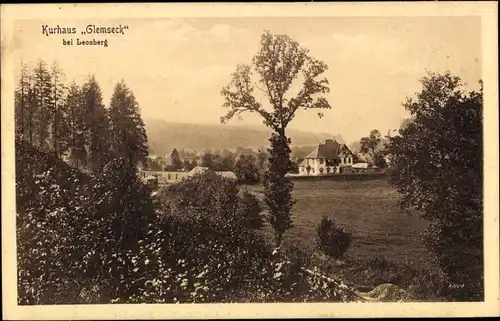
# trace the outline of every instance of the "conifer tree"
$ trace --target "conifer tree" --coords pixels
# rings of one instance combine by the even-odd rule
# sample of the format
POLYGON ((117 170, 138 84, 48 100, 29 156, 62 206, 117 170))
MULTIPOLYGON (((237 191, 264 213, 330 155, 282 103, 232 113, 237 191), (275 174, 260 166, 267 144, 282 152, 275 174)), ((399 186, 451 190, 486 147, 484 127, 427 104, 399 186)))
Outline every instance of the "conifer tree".
POLYGON ((28 128, 30 112, 29 109, 29 102, 30 84, 29 80, 30 76, 25 64, 21 63, 21 71, 19 81, 17 87, 15 91, 15 130, 17 136, 24 140, 30 137, 25 137, 29 132, 29 128, 28 128))
POLYGON ((51 92, 52 84, 51 75, 47 68, 46 62, 39 60, 33 72, 34 82, 33 93, 35 96, 34 102, 36 105, 36 116, 31 125, 36 125, 37 129, 33 129, 37 134, 37 145, 41 150, 49 150, 49 129, 53 120, 51 110, 51 92))
POLYGON ((140 111, 139 106, 133 93, 123 80, 116 84, 111 100, 109 111, 111 138, 111 149, 114 157, 122 157, 132 164, 137 165, 141 164, 145 166, 147 164, 148 148, 148 141, 144 123, 140 115, 140 111))
POLYGON ((183 164, 180 158, 179 152, 174 148, 171 154, 171 164, 174 170, 178 170, 182 168, 183 166, 183 164))
POLYGON ((52 66, 51 70, 52 86, 52 111, 53 115, 52 132, 52 143, 55 155, 60 156, 64 155, 68 150, 69 124, 68 125, 69 117, 67 108, 68 106, 65 102, 66 88, 63 82, 63 73, 56 61, 52 66))
POLYGON ((87 81, 82 87, 82 111, 85 116, 84 122, 83 120, 85 140, 87 147, 88 155, 88 166, 91 171, 99 171, 105 165, 109 155, 108 126, 108 120, 106 110, 102 100, 102 92, 100 86, 94 76, 90 76, 87 81))
POLYGON ((67 96, 65 102, 65 109, 67 113, 68 125, 69 133, 67 142, 70 153, 70 159, 73 165, 78 168, 87 165, 87 154, 85 137, 86 121, 86 117, 82 97, 82 89, 73 81, 69 87, 67 96))

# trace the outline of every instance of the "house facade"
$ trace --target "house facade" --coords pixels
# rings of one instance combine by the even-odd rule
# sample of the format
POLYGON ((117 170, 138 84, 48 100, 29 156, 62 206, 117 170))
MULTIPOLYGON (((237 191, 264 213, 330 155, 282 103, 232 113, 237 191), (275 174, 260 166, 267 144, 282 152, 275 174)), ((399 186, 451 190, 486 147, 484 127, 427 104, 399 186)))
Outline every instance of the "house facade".
POLYGON ((309 153, 299 165, 299 175, 312 175, 317 176, 335 174, 350 171, 354 161, 354 155, 345 144, 339 144, 336 140, 330 139, 323 144, 319 144, 311 153, 309 153))

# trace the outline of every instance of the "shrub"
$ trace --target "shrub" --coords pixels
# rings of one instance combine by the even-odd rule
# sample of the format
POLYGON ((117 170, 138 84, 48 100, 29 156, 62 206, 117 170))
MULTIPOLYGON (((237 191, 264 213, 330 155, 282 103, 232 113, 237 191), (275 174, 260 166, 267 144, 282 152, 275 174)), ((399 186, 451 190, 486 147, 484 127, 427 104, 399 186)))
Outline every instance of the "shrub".
POLYGON ((347 251, 350 245, 352 238, 352 234, 342 227, 337 226, 334 220, 331 218, 324 217, 317 228, 317 245, 320 250, 324 253, 334 258, 341 258, 347 251))
POLYGON ((411 297, 411 299, 421 301, 449 301, 451 298, 449 294, 451 289, 449 280, 445 273, 439 270, 419 270, 408 286, 408 291, 411 297))
POLYGON ((158 275, 165 274, 163 286, 158 285, 156 290, 150 289, 150 293, 157 293, 153 300, 168 300, 165 302, 223 302, 231 297, 233 292, 237 291, 250 282, 258 282, 262 277, 262 271, 268 263, 271 250, 261 234, 256 230, 262 225, 261 210, 257 200, 251 193, 241 190, 236 181, 222 177, 216 173, 208 171, 188 178, 161 191, 162 211, 159 224, 162 237, 165 241, 161 243, 162 250, 161 261, 165 263, 158 275), (178 276, 181 281, 175 281, 178 276))
POLYGON ((254 184, 260 181, 260 174, 259 169, 255 163, 253 157, 242 155, 240 157, 236 162, 234 166, 234 173, 237 179, 240 184, 254 184))
POLYGON ((269 267, 265 272, 260 282, 251 285, 250 290, 247 295, 253 299, 252 302, 347 302, 358 301, 359 297, 354 293, 353 289, 349 288, 341 281, 323 275, 317 267, 310 265, 310 256, 297 248, 282 252, 279 248, 274 250, 271 258, 269 267))
POLYGON ((16 226, 17 248, 18 286, 18 304, 52 304, 63 301, 76 300, 79 294, 79 286, 87 281, 82 276, 82 270, 77 262, 82 262, 78 259, 84 242, 84 232, 87 221, 83 211, 84 205, 92 195, 88 187, 89 177, 72 168, 51 154, 42 152, 22 141, 16 139, 16 163, 23 166, 16 166, 16 226))
POLYGON ((211 226, 223 229, 238 229, 243 227, 258 224, 254 221, 256 216, 260 213, 260 208, 257 201, 252 199, 253 195, 249 195, 244 192, 242 194, 238 184, 235 180, 223 177, 215 172, 209 171, 186 178, 178 183, 167 187, 161 190, 159 197, 161 201, 163 213, 171 215, 177 215, 190 218, 204 223, 211 226))
POLYGON ((417 268, 412 262, 397 262, 389 260, 382 256, 378 255, 366 258, 350 258, 348 264, 350 266, 342 271, 342 275, 348 283, 369 288, 371 289, 383 284, 392 284, 400 287, 406 290, 410 300, 427 301, 445 301, 450 300, 449 294, 450 284, 448 279, 444 273, 437 267, 433 266, 417 268))
POLYGON ((375 287, 379 285, 388 283, 400 286, 400 287, 407 288, 418 272, 411 266, 409 264, 396 262, 391 261, 382 256, 376 256, 360 259, 354 259, 349 262, 351 266, 346 272, 349 276, 350 280, 356 283, 360 283, 370 287, 375 287))
POLYGON ((242 218, 244 221, 245 227, 249 229, 261 229, 264 223, 264 219, 262 215, 262 209, 256 197, 250 192, 245 190, 241 193, 238 204, 237 216, 242 218))
POLYGON ((138 290, 134 281, 134 268, 131 263, 132 253, 136 252, 139 244, 148 232, 147 228, 153 220, 150 191, 139 179, 135 170, 119 159, 107 164, 99 175, 92 177, 83 174, 49 153, 41 152, 25 143, 18 141, 16 145, 16 161, 24 166, 16 166, 17 204, 18 277, 19 297, 19 304, 96 303, 105 303, 119 296, 130 296, 138 290))
POLYGON ((228 228, 221 229, 189 216, 168 214, 163 216, 157 226, 152 226, 151 238, 144 241, 139 250, 134 252, 134 269, 141 273, 140 277, 136 277, 131 280, 138 284, 140 289, 128 300, 116 301, 119 302, 157 303, 194 302, 229 302, 233 295, 248 284, 260 282, 263 270, 269 261, 270 249, 260 236, 251 230, 242 229, 237 231, 228 228))

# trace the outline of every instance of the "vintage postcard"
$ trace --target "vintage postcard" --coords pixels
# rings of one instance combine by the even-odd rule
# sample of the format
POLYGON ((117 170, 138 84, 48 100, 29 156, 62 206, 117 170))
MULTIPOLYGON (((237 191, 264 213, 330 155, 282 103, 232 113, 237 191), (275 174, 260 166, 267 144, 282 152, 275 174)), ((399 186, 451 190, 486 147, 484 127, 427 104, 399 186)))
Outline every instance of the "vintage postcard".
POLYGON ((261 3, 1 5, 2 218, 2 258, 3 314, 5 319, 117 319, 198 318, 498 316, 499 312, 498 125, 497 2, 429 2, 401 3, 261 3))

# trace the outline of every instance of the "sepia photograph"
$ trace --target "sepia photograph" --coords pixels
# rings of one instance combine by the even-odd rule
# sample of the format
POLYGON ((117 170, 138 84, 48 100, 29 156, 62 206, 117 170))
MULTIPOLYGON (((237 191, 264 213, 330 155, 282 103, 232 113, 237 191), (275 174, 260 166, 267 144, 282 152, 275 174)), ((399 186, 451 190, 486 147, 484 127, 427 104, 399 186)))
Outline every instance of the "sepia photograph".
MULTIPOLYGON (((15 307, 102 308, 108 312, 135 307, 150 319, 147 310, 173 304, 223 317, 226 304, 261 304, 267 308, 246 307, 246 316, 268 316, 273 309, 301 309, 301 304, 357 303, 347 315, 388 316, 424 304, 494 304, 477 312, 498 314, 498 252, 498 231, 498 71, 497 64, 496 4, 480 3, 464 5, 450 1, 424 9, 426 4, 362 4, 337 7, 333 4, 239 4, 103 5, 34 5, 2 5, 2 236, 3 276, 3 292, 15 307), (389 303, 400 303, 384 315, 377 315, 378 306, 389 303), (238 7, 254 8, 244 15, 238 7), (410 12, 404 5, 423 10, 410 12)), ((61 317, 91 319, 92 315, 79 310, 61 317)), ((322 313, 309 311, 311 316, 330 316, 336 305, 322 313)), ((22 318, 39 318, 22 309, 22 318)), ((130 310, 126 317, 139 318, 130 310)))

